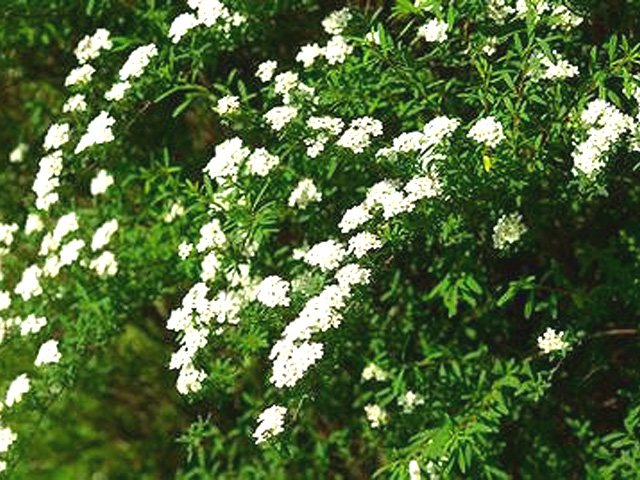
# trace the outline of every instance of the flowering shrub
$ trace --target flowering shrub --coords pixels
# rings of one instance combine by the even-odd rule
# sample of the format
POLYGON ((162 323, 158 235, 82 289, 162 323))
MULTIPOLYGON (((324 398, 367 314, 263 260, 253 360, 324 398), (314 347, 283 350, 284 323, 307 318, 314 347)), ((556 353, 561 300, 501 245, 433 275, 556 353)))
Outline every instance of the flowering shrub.
POLYGON ((20 478, 636 478, 640 472, 637 369, 640 251, 636 244, 640 188, 635 183, 640 156, 640 51, 634 4, 617 4, 619 20, 601 16, 598 5, 552 0, 403 0, 331 6, 318 1, 192 0, 182 2, 54 1, 48 6, 58 20, 35 29, 41 9, 24 0, 10 0, 0 35, 8 66, 0 76, 7 98, 0 131, 3 142, 0 308, 0 471, 20 478))

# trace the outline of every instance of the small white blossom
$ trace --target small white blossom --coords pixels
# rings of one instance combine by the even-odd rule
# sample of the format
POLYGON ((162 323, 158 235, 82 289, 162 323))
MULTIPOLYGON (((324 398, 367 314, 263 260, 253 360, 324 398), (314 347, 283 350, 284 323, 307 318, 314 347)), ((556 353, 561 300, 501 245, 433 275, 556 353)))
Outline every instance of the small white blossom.
POLYGON ((384 370, 375 364, 370 362, 363 370, 362 374, 362 378, 364 381, 373 380, 380 381, 385 381, 389 379, 389 374, 384 370))
POLYGON ((63 106, 63 113, 74 112, 78 112, 85 111, 87 107, 86 99, 84 95, 80 94, 76 94, 68 99, 63 106))
POLYGON ((258 148, 248 157, 247 166, 249 173, 261 176, 266 176, 270 170, 274 168, 279 163, 279 159, 276 155, 270 154, 265 148, 258 148))
POLYGON ((320 192, 311 179, 305 179, 300 182, 291 194, 288 201, 288 205, 291 207, 297 206, 299 208, 305 208, 309 202, 317 202, 321 200, 322 196, 320 192))
POLYGON ((266 278, 258 285, 256 293, 256 299, 260 302, 269 307, 284 306, 289 306, 290 302, 288 295, 290 288, 290 283, 277 276, 270 276, 266 278))
POLYGON ((270 439, 283 431, 284 418, 287 412, 285 407, 274 405, 264 410, 258 418, 259 425, 258 426, 253 434, 256 444, 259 444, 270 439))
POLYGON ((25 393, 27 393, 30 389, 30 381, 26 374, 21 374, 11 383, 7 391, 5 400, 5 404, 8 408, 21 401, 25 393))
POLYGON ((333 35, 338 35, 342 33, 347 26, 352 17, 352 15, 348 8, 344 8, 333 12, 329 15, 322 21, 322 25, 324 29, 328 34, 333 35))
POLYGON ((305 68, 309 67, 315 62, 316 58, 324 55, 324 49, 317 44, 310 44, 302 46, 300 50, 296 57, 296 61, 301 62, 305 68))
POLYGON ((369 421, 372 428, 378 428, 384 424, 388 422, 388 413, 378 405, 374 404, 369 404, 364 407, 367 419, 369 421))
POLYGON ((565 348, 569 345, 563 340, 564 332, 557 332, 553 329, 549 327, 544 333, 538 337, 537 342, 540 349, 544 354, 548 354, 553 351, 560 350, 565 348))
POLYGON ((34 232, 40 231, 45 227, 39 215, 33 213, 29 214, 26 220, 24 229, 26 234, 28 235, 34 232))
POLYGON ((65 80, 65 86, 83 85, 89 82, 96 70, 89 64, 85 64, 72 70, 68 75, 65 80))
POLYGON ((57 363, 61 360, 61 355, 58 349, 58 341, 54 340, 50 340, 41 345, 35 361, 35 366, 41 366, 47 364, 53 363, 57 363))
POLYGON ((237 112, 240 107, 239 97, 235 96, 228 95, 223 97, 219 99, 217 103, 216 110, 220 115, 228 115, 237 112))
POLYGON ((117 273, 118 266, 115 257, 112 252, 108 251, 104 251, 101 255, 91 261, 89 265, 89 268, 97 273, 97 275, 101 277, 112 276, 117 273))
POLYGON ((517 242, 527 229, 522 220, 522 215, 515 213, 507 215, 503 215, 498 221, 493 230, 493 239, 494 247, 498 249, 504 249, 509 245, 517 242))
POLYGON ((43 143, 43 148, 47 151, 58 148, 63 145, 69 141, 69 136, 70 128, 69 124, 53 124, 48 130, 43 143))
POLYGON ((220 221, 218 219, 214 219, 200 228, 200 239, 195 249, 200 253, 212 248, 221 248, 225 246, 226 242, 226 238, 222 230, 220 221))
POLYGON ((480 143, 484 143, 491 148, 495 148, 500 142, 506 138, 503 132, 502 126, 494 117, 490 116, 477 121, 473 127, 468 131, 468 136, 480 143))
POLYGON ((249 148, 245 147, 241 139, 237 137, 227 140, 216 146, 215 150, 215 154, 208 163, 203 171, 215 180, 219 180, 227 178, 235 178, 238 172, 240 164, 249 156, 250 152, 249 148))
POLYGON ((142 75, 142 73, 153 57, 155 57, 158 53, 157 47, 153 44, 149 44, 144 46, 139 47, 131 53, 129 57, 119 72, 119 76, 122 81, 132 78, 136 78, 142 75))
POLYGON ((7 452, 9 448, 17 439, 17 434, 7 427, 0 426, 0 453, 7 452))
POLYGON ((270 60, 272 61, 266 61, 260 64, 257 70, 256 75, 262 82, 266 82, 270 81, 273 77, 277 68, 277 62, 270 60))
POLYGON ((44 317, 37 317, 33 313, 20 322, 20 332, 21 336, 25 336, 31 334, 39 332, 47 323, 47 319, 44 317))
POLYGON ((421 480, 421 476, 420 467, 417 461, 415 459, 410 461, 409 466, 409 480, 421 480))
POLYGON ((122 81, 124 82, 119 82, 115 84, 104 94, 104 98, 108 101, 116 101, 121 100, 124 96, 127 90, 128 91, 131 86, 128 81, 122 81))
POLYGON ((87 128, 87 132, 82 136, 74 151, 76 154, 81 152, 90 146, 98 144, 108 143, 114 140, 114 136, 112 132, 112 127, 115 123, 115 119, 109 115, 107 111, 101 111, 89 124, 87 128))
POLYGON ((12 150, 9 156, 9 161, 12 163, 21 163, 23 160, 26 154, 29 149, 28 145, 24 143, 20 143, 12 150))
POLYGON ((348 253, 352 254, 358 258, 361 258, 371 250, 379 249, 382 245, 382 243, 376 235, 368 232, 361 232, 349 239, 348 246, 348 253))
POLYGON ((93 236, 92 241, 91 247, 93 251, 97 251, 107 245, 111 238, 118 228, 118 223, 116 219, 111 220, 106 222, 97 229, 93 236))
POLYGON ((338 267, 347 254, 343 246, 334 240, 329 240, 317 244, 307 251, 304 257, 304 262, 312 266, 316 266, 325 271, 333 270, 338 267))
POLYGON ((174 44, 179 42, 183 36, 187 33, 192 29, 200 24, 200 22, 196 16, 191 13, 182 13, 175 18, 171 24, 168 36, 174 44))
POLYGON ((183 205, 178 202, 172 202, 169 210, 163 217, 163 221, 166 223, 170 223, 178 217, 183 215, 185 212, 183 205))
POLYGON ((264 114, 264 118, 271 128, 276 131, 280 131, 283 127, 293 120, 297 115, 298 111, 295 107, 286 105, 273 108, 264 114))
POLYGON ((91 180, 90 190, 92 195, 95 196, 102 194, 104 194, 109 186, 113 185, 114 181, 113 177, 105 170, 100 170, 95 177, 91 180))
POLYGON ((353 51, 353 46, 348 43, 344 37, 340 35, 336 35, 330 39, 323 51, 325 57, 328 63, 332 65, 343 63, 346 59, 353 51))
POLYGON ((432 19, 418 29, 418 36, 424 38, 425 41, 430 42, 434 42, 441 43, 447 39, 447 33, 448 25, 446 22, 436 19, 432 19))
POLYGON ((101 50, 108 50, 112 48, 112 42, 110 38, 110 32, 103 28, 98 28, 94 34, 90 36, 88 35, 83 38, 78 44, 74 52, 78 61, 82 64, 97 57, 101 50))
POLYGON ((424 398, 421 396, 411 391, 407 391, 405 394, 398 399, 398 403, 403 409, 403 413, 411 413, 416 407, 424 404, 424 398))
POLYGON ((178 250, 178 254, 180 258, 185 259, 188 257, 193 248, 192 244, 185 241, 184 241, 179 245, 178 250))

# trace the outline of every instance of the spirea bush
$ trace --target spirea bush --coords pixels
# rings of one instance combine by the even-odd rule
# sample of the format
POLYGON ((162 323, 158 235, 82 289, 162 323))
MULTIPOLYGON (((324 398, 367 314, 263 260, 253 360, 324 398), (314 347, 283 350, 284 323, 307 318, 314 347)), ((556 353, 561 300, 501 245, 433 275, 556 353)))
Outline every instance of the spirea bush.
POLYGON ((9 0, 1 15, 2 72, 0 234, 0 469, 7 478, 184 479, 367 478, 415 479, 553 478, 634 479, 640 477, 639 324, 640 306, 640 85, 639 8, 632 2, 537 0, 416 0, 341 2, 310 0, 48 1, 9 0))

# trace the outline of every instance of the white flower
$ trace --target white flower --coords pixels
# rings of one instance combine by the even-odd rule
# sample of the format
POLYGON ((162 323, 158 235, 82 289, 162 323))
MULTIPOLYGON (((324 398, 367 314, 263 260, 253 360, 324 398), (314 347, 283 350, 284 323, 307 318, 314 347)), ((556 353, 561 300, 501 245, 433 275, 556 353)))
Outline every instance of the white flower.
POLYGON ((262 82, 266 82, 270 81, 273 77, 277 68, 277 62, 270 60, 272 61, 266 61, 260 64, 257 70, 256 75, 262 82))
POLYGON ((118 223, 116 219, 111 220, 106 222, 97 229, 93 236, 92 241, 91 247, 93 251, 97 251, 107 245, 111 238, 118 228, 118 223))
POLYGON ((322 25, 324 29, 328 34, 333 35, 337 35, 341 34, 348 24, 348 23, 352 17, 352 15, 347 7, 333 12, 329 15, 322 21, 322 25))
POLYGON ((177 217, 182 216, 185 212, 183 205, 178 202, 173 202, 168 212, 163 216, 163 220, 165 223, 169 223, 176 219, 177 217))
POLYGON ((20 143, 12 150, 9 156, 9 161, 12 163, 18 163, 22 162, 29 148, 28 144, 20 143))
POLYGON ((320 201, 322 197, 321 193, 316 187, 311 179, 305 179, 300 182, 291 194, 288 201, 288 205, 291 207, 296 206, 299 208, 305 208, 308 203, 320 201))
POLYGON ((372 428, 378 428, 383 424, 387 423, 388 419, 388 415, 386 411, 382 409, 379 405, 373 404, 369 404, 364 407, 367 419, 370 423, 372 428))
POLYGON ((37 317, 32 314, 20 322, 20 332, 21 336, 25 336, 29 334, 36 333, 42 329, 47 323, 47 319, 44 317, 37 317))
POLYGON ((348 253, 355 255, 358 258, 362 258, 369 251, 379 249, 382 245, 382 243, 377 236, 368 232, 361 232, 349 239, 348 246, 348 253))
POLYGON ((537 340, 538 346, 544 354, 548 354, 553 351, 561 350, 567 347, 569 344, 563 341, 564 332, 557 332, 551 328, 547 328, 543 335, 540 335, 537 340))
POLYGON ((61 360, 61 355, 58 349, 58 341, 54 340, 50 340, 41 345, 35 361, 35 366, 40 366, 51 363, 57 363, 61 360))
POLYGON ((24 394, 28 392, 30 388, 30 381, 26 374, 21 374, 11 383, 7 391, 5 401, 5 405, 9 407, 21 401, 24 394))
MULTIPOLYGON (((574 77, 579 75, 579 68, 570 64, 566 59, 558 58, 556 64, 546 57, 542 57, 540 61, 541 65, 546 69, 541 73, 542 78, 550 80, 562 80, 568 78, 574 77)), ((558 56, 557 52, 555 56, 558 56)))
POLYGON ((344 127, 344 123, 342 119, 328 116, 319 117, 311 116, 307 121, 307 126, 312 129, 317 130, 323 130, 328 132, 335 136, 339 135, 342 131, 344 127))
POLYGON ((277 276, 269 276, 262 281, 257 288, 256 295, 256 299, 260 302, 269 307, 284 306, 289 306, 290 302, 288 295, 290 288, 290 283, 277 276))
POLYGON ((273 405, 262 412, 258 418, 259 425, 258 426, 253 434, 256 444, 259 444, 277 435, 283 431, 284 418, 287 412, 286 408, 281 406, 273 405))
POLYGON ((73 153, 80 153, 90 146, 98 144, 108 143, 114 140, 114 136, 112 132, 112 127, 115 123, 115 119, 109 115, 107 111, 101 111, 89 124, 87 128, 87 132, 82 136, 73 153))
POLYGON ((437 19, 432 19, 418 29, 418 36, 424 38, 428 42, 434 42, 441 43, 447 39, 447 32, 448 26, 447 22, 442 21, 437 19))
POLYGON ((279 163, 279 159, 277 156, 270 154, 265 148, 258 148, 250 155, 247 161, 247 166, 249 173, 261 176, 265 176, 273 168, 279 163))
POLYGON ((408 194, 407 199, 410 202, 414 202, 424 198, 430 198, 440 195, 442 188, 440 181, 434 173, 427 175, 413 178, 405 185, 404 190, 408 194))
POLYGON ((25 301, 42 293, 42 289, 39 283, 39 278, 41 274, 41 269, 36 265, 32 265, 25 269, 20 281, 16 286, 14 292, 22 297, 25 301))
POLYGON ((370 30, 365 36, 365 40, 371 44, 374 45, 380 45, 381 41, 380 32, 376 30, 370 30))
POLYGON ((31 233, 39 231, 43 229, 44 225, 42 221, 38 215, 33 213, 28 215, 25 225, 24 230, 27 235, 31 233))
POLYGON ((369 210, 363 205, 358 205, 347 210, 344 214, 339 224, 340 232, 347 233, 359 227, 367 222, 367 221, 373 217, 369 210))
POLYGON ((20 227, 16 224, 4 224, 0 223, 0 243, 7 245, 5 246, 9 246, 13 243, 14 234, 20 227))
POLYGON ((113 185, 114 181, 113 177, 107 171, 103 169, 98 172, 91 182, 90 189, 92 195, 95 196, 102 194, 104 194, 109 186, 113 185))
POLYGON ((372 380, 381 381, 385 381, 389 379, 389 374, 374 363, 369 363, 363 370, 362 375, 362 379, 365 381, 372 380))
POLYGON ((273 130, 278 131, 282 129, 286 125, 296 117, 298 112, 296 108, 291 106, 278 106, 280 107, 275 107, 268 111, 264 116, 266 121, 273 130))
POLYGON ((250 153, 249 148, 243 146, 243 142, 240 138, 237 137, 227 140, 216 146, 215 150, 215 154, 208 163, 203 171, 213 179, 218 180, 230 177, 233 178, 237 175, 240 164, 247 158, 250 153))
POLYGON ((0 452, 4 452, 8 451, 9 447, 17 440, 17 434, 7 427, 0 426, 0 452))
POLYGON ((333 270, 338 267, 347 254, 347 253, 343 246, 334 240, 329 240, 317 244, 307 251, 304 257, 304 262, 312 266, 318 266, 323 271, 328 271, 333 270))
POLYGON ((317 44, 309 44, 303 46, 300 50, 296 57, 296 61, 301 62, 305 68, 309 67, 314 63, 315 59, 323 55, 325 50, 317 44))
POLYGON ((349 127, 337 141, 337 145, 350 149, 353 153, 362 153, 367 146, 369 146, 372 137, 379 136, 383 134, 382 123, 378 120, 368 117, 362 117, 352 121, 349 127))
POLYGON ((222 230, 220 222, 218 219, 213 219, 212 221, 202 226, 200 230, 200 239, 195 249, 199 252, 203 252, 213 247, 220 248, 224 247, 226 243, 226 238, 222 230))
POLYGON ((85 36, 78 44, 74 52, 78 61, 82 64, 97 57, 102 49, 107 50, 112 49, 112 42, 110 38, 110 32, 104 28, 100 28, 91 36, 85 36))
POLYGON ((58 195, 55 190, 59 184, 59 176, 62 170, 62 153, 58 150, 42 158, 39 163, 39 170, 34 181, 32 189, 36 195, 36 208, 40 210, 48 210, 50 206, 58 201, 58 195))
POLYGON ((61 266, 69 265, 76 261, 79 256, 79 251, 84 247, 85 243, 83 240, 78 239, 74 239, 69 242, 62 247, 60 251, 60 262, 61 266))
POLYGON ((323 345, 319 343, 306 341, 299 344, 291 342, 286 338, 277 342, 272 349, 270 357, 273 361, 273 372, 270 378, 271 383, 278 388, 289 387, 293 386, 304 376, 305 372, 323 356, 323 345))
POLYGON ((491 148, 495 148, 500 142, 506 138, 503 132, 502 126, 494 117, 490 116, 477 121, 475 125, 468 131, 468 136, 480 143, 484 143, 491 148))
POLYGON ((63 145, 69 141, 69 134, 70 128, 69 124, 53 124, 48 130, 43 143, 43 148, 47 151, 58 148, 63 145))
POLYGON ((142 75, 142 74, 152 58, 156 56, 158 53, 157 47, 153 44, 149 44, 144 46, 139 47, 131 53, 129 57, 119 72, 119 76, 122 81, 127 80, 130 78, 136 78, 142 75))
POLYGON ((298 87, 299 83, 299 77, 297 72, 288 71, 280 74, 276 76, 274 83, 274 89, 275 93, 286 97, 290 92, 298 87))
POLYGON ((337 271, 335 277, 341 289, 349 291, 352 286, 359 284, 365 284, 369 283, 370 275, 370 271, 356 264, 348 264, 337 271))
POLYGON ((493 239, 494 247, 498 249, 504 249, 509 245, 517 242, 527 229, 522 220, 522 215, 518 213, 514 213, 507 215, 503 215, 498 221, 493 230, 493 239))
POLYGON ((417 461, 415 459, 410 461, 409 466, 409 476, 410 476, 409 480, 421 480, 421 476, 420 467, 417 461))
POLYGON ((6 310, 6 309, 10 307, 11 303, 11 297, 9 292, 3 291, 0 290, 0 311, 6 310))
POLYGON ((180 370, 176 385, 178 392, 183 395, 199 391, 202 387, 202 382, 206 379, 206 375, 204 372, 197 369, 192 364, 188 364, 180 370))
POLYGON ((68 99, 63 106, 63 113, 74 112, 85 111, 87 107, 85 96, 81 94, 76 94, 68 99))
POLYGON ((324 55, 330 65, 342 63, 346 60, 347 56, 353 52, 353 46, 347 43, 344 37, 337 35, 331 38, 324 49, 324 55))
POLYGON ((425 400, 419 395, 411 391, 407 391, 405 394, 398 399, 398 403, 403 409, 404 413, 410 413, 414 410, 416 406, 423 405, 425 400))
POLYGON ((86 64, 72 70, 68 75, 65 80, 65 86, 82 85, 88 83, 91 79, 95 71, 95 69, 90 64, 86 64))
POLYGON ((214 279, 221 265, 221 263, 214 251, 210 251, 204 258, 201 264, 202 271, 201 276, 202 281, 206 282, 214 279))
POLYGON ((235 96, 228 95, 223 97, 219 99, 216 107, 216 111, 221 115, 226 115, 231 114, 237 112, 240 106, 239 97, 235 96))
POLYGON ((178 248, 178 254, 180 258, 185 259, 188 257, 193 248, 192 244, 185 241, 182 241, 178 248))
POLYGON ((104 98, 108 101, 116 101, 121 100, 126 92, 131 86, 128 81, 122 81, 124 82, 119 82, 115 84, 104 94, 104 98))
POLYGON ((118 269, 117 262, 113 253, 108 251, 104 251, 100 256, 92 260, 89 265, 89 268, 93 270, 101 277, 112 276, 116 274, 118 269))
POLYGON ((175 18, 170 26, 170 30, 168 35, 173 44, 178 43, 183 36, 192 29, 200 24, 200 22, 196 16, 191 13, 182 13, 175 18))

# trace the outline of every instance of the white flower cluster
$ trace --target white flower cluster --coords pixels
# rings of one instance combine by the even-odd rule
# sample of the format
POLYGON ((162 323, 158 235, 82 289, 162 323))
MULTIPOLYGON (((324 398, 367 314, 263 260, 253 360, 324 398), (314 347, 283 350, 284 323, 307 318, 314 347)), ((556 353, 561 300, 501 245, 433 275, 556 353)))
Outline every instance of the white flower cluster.
POLYGON ((57 363, 61 360, 61 354, 58 349, 58 341, 52 339, 42 344, 38 352, 35 362, 34 361, 35 366, 41 366, 46 364, 57 363))
POLYGON ((557 332, 551 328, 547 328, 544 334, 540 335, 537 340, 538 346, 544 354, 548 354, 553 351, 560 350, 567 348, 568 344, 563 340, 564 332, 557 332))
POLYGON ((321 192, 316 187, 311 179, 305 179, 300 181, 297 186, 291 194, 288 201, 288 205, 291 207, 297 206, 299 208, 305 208, 309 202, 319 202, 322 198, 321 192))
POLYGON ((29 149, 28 145, 24 143, 20 143, 10 152, 9 159, 10 163, 21 163, 24 159, 25 156, 29 149))
POLYGON ((382 135, 383 131, 382 123, 378 120, 370 117, 361 117, 352 121, 347 129, 337 141, 337 145, 348 149, 355 153, 362 153, 366 147, 368 147, 371 141, 371 138, 382 135))
POLYGON ((91 249, 95 251, 99 250, 106 246, 115 232, 117 231, 118 227, 118 223, 116 219, 111 220, 106 222, 97 229, 94 234, 92 240, 91 249))
POLYGON ((28 215, 26 220, 24 230, 27 235, 42 230, 44 226, 43 222, 37 214, 32 213, 28 215))
POLYGON ((188 4, 195 12, 182 13, 175 18, 170 27, 169 37, 173 43, 178 43, 186 33, 198 26, 202 25, 208 28, 212 27, 219 22, 223 32, 228 33, 232 27, 236 27, 244 23, 246 19, 238 13, 232 13, 227 6, 218 0, 189 0, 188 4))
POLYGON ((336 269, 340 264, 343 259, 347 256, 347 252, 344 246, 334 240, 328 240, 317 244, 307 251, 304 257, 304 261, 311 266, 317 266, 324 272, 336 269))
POLYGON ((131 86, 131 84, 127 81, 122 81, 124 82, 119 82, 115 84, 104 94, 104 98, 108 101, 117 101, 122 99, 131 86))
POLYGON ((5 427, 0 424, 0 453, 7 452, 10 447, 17 439, 17 434, 7 427, 5 427))
POLYGON ((85 64, 70 71, 65 80, 65 86, 83 85, 88 83, 91 79, 94 73, 95 73, 95 69, 89 64, 85 64))
POLYGON ((67 234, 77 230, 79 227, 76 214, 73 211, 59 218, 53 231, 45 235, 41 242, 40 251, 40 255, 46 255, 57 250, 59 247, 62 240, 67 234))
POLYGON ((447 38, 447 32, 448 26, 447 22, 436 19, 430 19, 425 25, 421 26, 418 30, 418 37, 422 38, 427 42, 434 42, 439 43, 444 42, 447 38))
POLYGON ((256 444, 259 444, 277 435, 283 431, 284 418, 287 412, 286 408, 281 406, 273 405, 262 412, 258 418, 259 425, 258 426, 253 434, 256 444))
POLYGON ((514 213, 501 216, 497 223, 494 227, 492 236, 494 247, 501 250, 518 241, 523 234, 527 231, 527 229, 522 220, 522 215, 518 213, 514 213))
POLYGON ((500 142, 506 138, 503 132, 502 125, 492 116, 478 120, 468 133, 468 137, 473 139, 480 143, 483 143, 491 148, 495 148, 500 142))
POLYGON ((349 254, 353 254, 356 258, 362 258, 370 251, 379 249, 383 244, 377 236, 369 232, 360 232, 348 240, 348 248, 347 250, 349 254))
POLYGON ((367 404, 364 408, 366 416, 372 428, 378 428, 388 422, 388 413, 377 404, 367 404))
POLYGON ((307 121, 307 125, 310 129, 321 132, 314 137, 305 139, 305 143, 307 147, 307 155, 311 158, 316 158, 324 149, 326 144, 331 136, 336 136, 340 134, 344 127, 344 123, 341 119, 328 116, 318 117, 311 116, 307 121))
POLYGON ((26 301, 41 294, 42 290, 39 280, 42 273, 41 269, 36 265, 31 265, 24 270, 20 281, 16 286, 14 292, 22 297, 26 301))
POLYGON ((69 124, 64 123, 64 124, 52 124, 48 130, 43 143, 43 147, 45 151, 56 149, 63 145, 69 141, 69 134, 70 128, 69 124))
POLYGON ((227 140, 216 146, 215 150, 215 154, 208 163, 203 171, 213 179, 219 181, 228 178, 233 179, 237 176, 241 163, 250 155, 250 149, 244 146, 240 138, 237 137, 227 140))
POLYGON ((362 379, 365 381, 373 380, 380 381, 385 381, 389 379, 389 374, 384 370, 378 366, 374 363, 369 363, 362 372, 362 379))
POLYGON ((230 95, 219 98, 217 103, 216 110, 220 115, 228 115, 237 112, 240 107, 239 97, 230 95))
POLYGON ((554 6, 551 14, 555 22, 552 27, 557 27, 559 26, 565 30, 570 30, 578 26, 583 22, 583 18, 577 15, 564 5, 562 4, 554 6))
POLYGON ((87 107, 86 99, 85 95, 81 94, 76 94, 69 98, 68 99, 63 106, 63 113, 78 112, 85 111, 87 107))
POLYGON ((26 374, 21 374, 10 384, 8 389, 6 395, 4 403, 7 407, 10 407, 17 403, 21 401, 25 393, 27 393, 30 389, 30 381, 26 374))
POLYGON ((277 62, 272 60, 263 62, 259 65, 255 75, 263 82, 269 82, 273 77, 277 69, 277 62))
POLYGON ((273 168, 279 164, 279 158, 275 155, 271 154, 264 148, 258 148, 249 155, 246 165, 249 173, 260 176, 266 176, 273 168))
POLYGON ((114 140, 114 136, 112 131, 112 127, 115 123, 115 119, 109 115, 107 111, 101 111, 89 124, 87 128, 87 132, 82 136, 73 153, 80 153, 92 145, 107 143, 114 140))
POLYGON ((424 398, 421 396, 409 390, 402 396, 398 399, 398 403, 403 409, 403 413, 409 413, 413 412, 416 407, 424 404, 424 398))
POLYGON ((157 47, 153 44, 144 45, 139 47, 131 53, 127 60, 121 68, 119 72, 119 77, 123 82, 131 78, 135 78, 140 77, 151 60, 154 57, 158 54, 157 47))
POLYGON ((177 218, 183 215, 185 212, 184 206, 178 202, 172 202, 169 210, 163 217, 163 221, 166 223, 170 223, 177 218))
POLYGON ((352 17, 352 15, 348 8, 346 7, 340 10, 335 11, 330 14, 322 21, 322 25, 325 31, 326 32, 331 35, 338 35, 342 34, 344 30, 347 26, 352 17))
POLYGON ((18 224, 6 224, 0 223, 0 243, 2 243, 8 247, 13 243, 14 235, 19 228, 18 224))
POLYGON ((89 268, 97 273, 97 275, 101 277, 112 276, 116 274, 118 268, 116 259, 113 253, 109 251, 104 251, 103 253, 91 261, 89 265, 89 268))
POLYGON ((289 123, 297 116, 298 112, 297 108, 289 105, 274 107, 264 114, 264 118, 271 128, 276 131, 280 131, 285 126, 289 123))
POLYGON ((262 281, 258 286, 256 292, 256 299, 268 307, 284 306, 287 307, 290 303, 290 299, 288 295, 290 288, 290 283, 277 276, 269 276, 262 281))
POLYGON ((203 252, 213 248, 223 248, 226 244, 226 238, 222 230, 220 222, 218 219, 214 219, 200 228, 200 239, 195 249, 199 252, 203 252))
POLYGON ((59 176, 62 171, 62 153, 58 150, 42 158, 39 163, 39 170, 34 181, 32 189, 36 195, 36 208, 40 210, 48 210, 52 204, 56 203, 59 198, 58 194, 55 190, 59 184, 59 176))
MULTIPOLYGON (((552 81, 575 77, 579 75, 579 70, 577 66, 572 65, 565 59, 561 58, 555 63, 547 57, 543 57, 539 60, 541 65, 545 70, 541 73, 541 77, 552 81)), ((558 56, 556 52, 553 53, 558 56)))
POLYGON ((104 194, 109 186, 113 185, 114 181, 113 176, 109 174, 106 170, 102 169, 96 175, 92 180, 90 186, 91 195, 96 196, 102 194, 104 194))
POLYGON ((509 5, 510 1, 506 0, 487 0, 487 16, 496 22, 501 24, 505 21, 507 17, 515 12, 515 9, 509 5))
POLYGON ((608 151, 623 134, 633 127, 633 119, 620 111, 614 106, 604 100, 594 100, 588 104, 580 119, 585 125, 590 127, 587 133, 588 137, 585 141, 577 145, 572 155, 574 162, 573 172, 575 176, 579 172, 591 177, 605 166, 604 157, 608 151))
POLYGON ((533 12, 537 17, 550 9, 550 5, 548 4, 547 0, 517 0, 515 8, 516 18, 524 18, 529 11, 533 12))
POLYGON ((74 52, 80 64, 83 64, 99 56, 101 50, 108 50, 112 48, 112 42, 110 38, 110 32, 103 28, 98 28, 94 34, 90 36, 88 35, 83 38, 78 44, 74 52))

